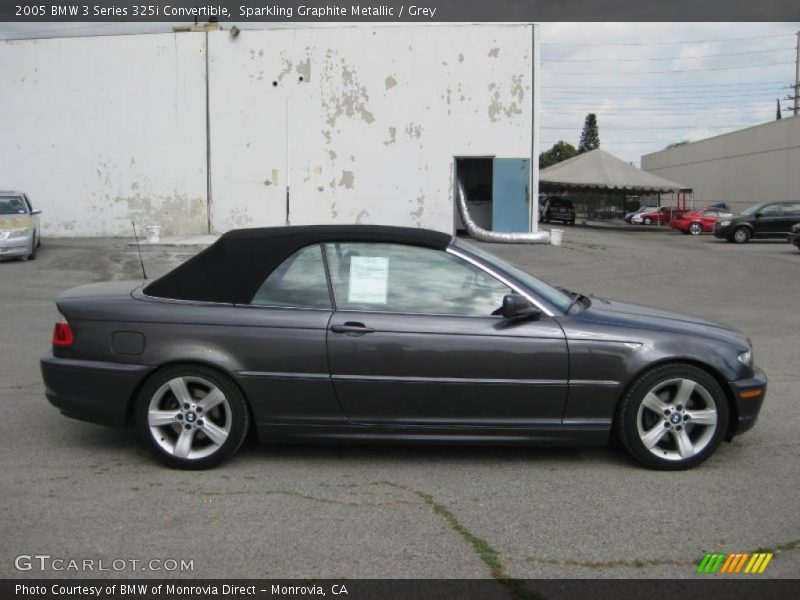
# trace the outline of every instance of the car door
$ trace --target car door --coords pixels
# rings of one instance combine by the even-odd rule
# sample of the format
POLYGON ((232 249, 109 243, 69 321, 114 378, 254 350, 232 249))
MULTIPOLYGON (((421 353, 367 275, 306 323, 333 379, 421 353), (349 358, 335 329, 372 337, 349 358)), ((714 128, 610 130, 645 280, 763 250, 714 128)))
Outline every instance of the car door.
POLYGON ((755 235, 758 237, 769 237, 777 235, 782 231, 783 223, 783 214, 781 204, 768 204, 758 210, 752 222, 755 235))
POLYGON ((787 203, 782 206, 782 220, 780 233, 784 234, 788 234, 793 226, 798 223, 800 223, 800 202, 793 202, 791 203, 787 203))
POLYGON ((452 254, 439 250, 391 244, 333 243, 325 246, 336 309, 330 323, 327 340, 329 364, 336 394, 346 417, 357 423, 412 425, 501 426, 560 422, 567 394, 568 361, 565 335, 552 317, 513 323, 493 314, 501 305, 503 296, 513 291, 508 286, 485 271, 452 254))

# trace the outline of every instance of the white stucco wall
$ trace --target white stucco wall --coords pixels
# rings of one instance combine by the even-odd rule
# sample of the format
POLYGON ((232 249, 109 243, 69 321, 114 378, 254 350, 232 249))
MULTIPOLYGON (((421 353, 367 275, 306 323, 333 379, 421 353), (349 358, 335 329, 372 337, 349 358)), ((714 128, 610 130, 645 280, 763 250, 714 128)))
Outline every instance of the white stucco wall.
POLYGON ((416 26, 336 26, 246 30, 234 39, 227 31, 0 42, 0 75, 7 89, 0 97, 0 189, 24 189, 42 211, 43 234, 68 236, 131 235, 131 219, 139 225, 161 224, 162 235, 207 233, 239 227, 281 225, 286 223, 286 185, 290 184, 291 224, 364 223, 418 226, 454 231, 453 156, 530 157, 532 128, 532 25, 456 25, 416 26), (206 105, 206 42, 209 54, 209 101, 206 105), (211 151, 207 161, 207 130, 211 151), (207 197, 209 171, 211 200, 207 197))
POLYGON ((532 26, 439 25, 412 27, 334 27, 242 32, 236 39, 223 32, 210 34, 212 226, 219 231, 241 226, 285 224, 287 162, 291 224, 368 223, 426 227, 451 232, 454 224, 452 182, 453 156, 530 157, 531 144, 532 26))
POLYGON ((199 233, 207 230, 206 193, 205 63, 203 35, 147 35, 8 41, 0 41, 0 76, 4 89, 0 97, 0 189, 25 190, 37 208, 44 210, 41 219, 44 234, 68 236, 131 235, 131 219, 139 225, 161 223, 164 233, 199 233))

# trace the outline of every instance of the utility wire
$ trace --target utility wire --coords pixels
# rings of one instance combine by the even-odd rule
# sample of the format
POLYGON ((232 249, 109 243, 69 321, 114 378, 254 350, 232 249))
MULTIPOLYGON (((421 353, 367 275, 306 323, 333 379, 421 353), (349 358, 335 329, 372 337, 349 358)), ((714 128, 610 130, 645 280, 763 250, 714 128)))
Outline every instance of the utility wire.
POLYGON ((613 76, 630 75, 661 74, 695 72, 738 70, 765 67, 775 67, 787 65, 795 65, 794 61, 789 62, 773 63, 762 63, 749 65, 707 68, 695 69, 664 70, 660 71, 631 71, 621 72, 599 71, 551 71, 544 69, 543 71, 546 76, 561 75, 592 75, 613 76))
POLYGON ((756 39, 760 40, 784 37, 795 36, 795 33, 788 33, 784 34, 764 35, 733 38, 726 38, 706 40, 649 42, 637 43, 554 43, 541 43, 542 46, 584 47, 588 47, 641 46, 670 45, 684 45, 714 43, 722 43, 736 41, 752 40, 756 39))
POLYGON ((786 81, 754 81, 752 82, 718 83, 702 84, 689 83, 685 84, 677 84, 662 86, 657 84, 647 85, 627 85, 623 84, 615 85, 611 84, 583 85, 568 84, 562 85, 546 85, 540 86, 544 89, 550 88, 561 89, 603 89, 607 88, 644 89, 661 89, 685 87, 695 88, 714 87, 727 87, 732 86, 741 87, 755 85, 772 85, 783 84, 792 89, 794 85, 788 85, 786 81))
POLYGON ((692 60, 706 58, 712 58, 761 54, 776 52, 795 51, 795 47, 785 47, 783 48, 733 53, 711 54, 681 57, 664 57, 642 58, 600 58, 578 59, 551 59, 543 58, 541 62, 546 63, 558 62, 559 63, 581 63, 612 62, 635 62, 658 61, 692 60))

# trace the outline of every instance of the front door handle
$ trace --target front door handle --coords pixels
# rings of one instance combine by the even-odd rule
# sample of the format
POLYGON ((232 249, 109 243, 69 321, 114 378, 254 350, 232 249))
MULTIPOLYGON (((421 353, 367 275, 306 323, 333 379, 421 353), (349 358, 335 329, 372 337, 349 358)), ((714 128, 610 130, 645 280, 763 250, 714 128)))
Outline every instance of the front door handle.
POLYGON ((374 329, 367 327, 362 323, 358 322, 346 322, 343 324, 336 324, 331 327, 331 331, 338 333, 358 334, 375 333, 374 329))

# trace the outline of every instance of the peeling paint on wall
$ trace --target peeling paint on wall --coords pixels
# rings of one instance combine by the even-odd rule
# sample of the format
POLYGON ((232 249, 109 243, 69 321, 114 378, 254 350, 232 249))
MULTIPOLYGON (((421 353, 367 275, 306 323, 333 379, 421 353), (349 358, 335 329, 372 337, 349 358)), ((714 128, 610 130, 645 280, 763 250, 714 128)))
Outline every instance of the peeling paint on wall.
POLYGON ((397 85, 397 81, 394 76, 390 75, 386 77, 385 82, 385 89, 388 90, 396 86, 397 85))
POLYGON ((365 219, 368 219, 370 215, 368 211, 366 210, 361 210, 363 211, 359 212, 355 219, 355 223, 358 224, 363 224, 365 223, 365 219))
POLYGON ((497 122, 502 117, 510 118, 523 112, 521 106, 524 99, 524 88, 521 75, 514 75, 511 79, 511 85, 509 90, 509 94, 513 100, 509 102, 504 102, 501 97, 500 87, 494 82, 490 83, 488 87, 490 94, 490 103, 488 107, 488 113, 489 119, 493 122, 497 122))
POLYGON ((306 82, 311 82, 311 61, 310 57, 303 61, 299 62, 296 67, 296 71, 301 78, 306 82))
POLYGON ((396 142, 397 127, 389 127, 388 130, 389 135, 389 139, 383 142, 384 145, 387 146, 397 143, 396 142))
POLYGON ((488 52, 488 56, 492 58, 497 58, 499 55, 500 48, 498 47, 494 47, 488 52))
POLYGON ((337 125, 337 121, 342 117, 357 118, 369 124, 375 121, 375 117, 368 107, 369 95, 366 87, 360 83, 358 74, 354 66, 347 64, 344 58, 338 57, 338 51, 328 50, 322 67, 323 89, 321 96, 321 103, 323 110, 327 117, 326 122, 332 127, 337 125))
POLYGON ((352 171, 343 170, 342 175, 338 184, 340 187, 344 187, 350 189, 354 188, 354 181, 355 177, 352 171))

